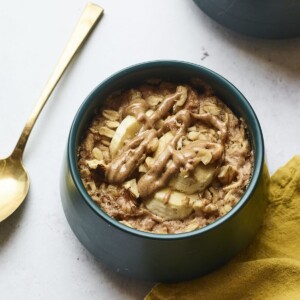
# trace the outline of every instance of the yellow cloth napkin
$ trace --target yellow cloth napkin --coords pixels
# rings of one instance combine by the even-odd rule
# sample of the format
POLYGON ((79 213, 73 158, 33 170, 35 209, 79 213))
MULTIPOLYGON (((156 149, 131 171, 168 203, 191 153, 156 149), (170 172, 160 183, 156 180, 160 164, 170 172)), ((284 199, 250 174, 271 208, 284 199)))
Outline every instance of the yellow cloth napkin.
POLYGON ((170 300, 217 299, 232 300, 239 299, 264 300, 268 299, 277 300, 287 300, 300 299, 300 156, 295 156, 284 166, 278 170, 271 178, 269 203, 264 222, 260 231, 251 245, 232 261, 218 270, 196 280, 173 284, 157 284, 144 300, 170 300))

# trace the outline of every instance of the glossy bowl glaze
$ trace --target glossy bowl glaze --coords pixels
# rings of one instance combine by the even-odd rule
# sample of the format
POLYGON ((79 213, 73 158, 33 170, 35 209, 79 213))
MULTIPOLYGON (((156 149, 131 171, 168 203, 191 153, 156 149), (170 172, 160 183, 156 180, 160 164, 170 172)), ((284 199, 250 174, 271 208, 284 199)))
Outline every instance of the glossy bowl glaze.
POLYGON ((184 62, 172 61, 155 61, 132 66, 113 75, 97 86, 87 98, 79 109, 74 119, 70 132, 62 168, 61 187, 61 199, 66 217, 74 233, 81 242, 95 257, 115 271, 139 279, 168 282, 184 280, 197 277, 213 270, 228 261, 249 244, 259 228, 263 218, 266 204, 266 192, 268 180, 268 173, 264 165, 264 145, 262 133, 256 116, 249 103, 239 91, 225 79, 212 71, 201 66, 184 62), (215 222, 203 228, 191 232, 178 234, 156 234, 139 231, 126 226, 111 218, 97 206, 89 196, 81 181, 77 167, 76 158, 76 150, 81 137, 94 111, 108 95, 117 90, 135 85, 145 79, 154 77, 188 83, 191 78, 201 78, 211 85, 219 97, 239 116, 244 118, 247 124, 255 158, 254 172, 248 188, 244 195, 234 208, 226 215, 215 222))
POLYGON ((300 37, 300 0, 241 0, 237 1, 229 0, 194 0, 195 2, 206 14, 219 23, 235 31, 252 36, 263 38, 293 38, 300 37))

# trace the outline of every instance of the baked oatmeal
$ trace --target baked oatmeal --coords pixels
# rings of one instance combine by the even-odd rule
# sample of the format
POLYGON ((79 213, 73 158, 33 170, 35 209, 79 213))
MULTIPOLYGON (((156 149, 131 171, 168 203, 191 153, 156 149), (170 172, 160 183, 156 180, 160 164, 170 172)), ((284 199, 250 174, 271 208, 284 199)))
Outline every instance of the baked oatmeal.
POLYGON ((187 232, 206 226, 229 212, 242 196, 250 181, 253 169, 253 152, 248 138, 246 125, 243 119, 237 117, 214 93, 211 87, 197 79, 191 84, 176 83, 154 80, 150 80, 133 88, 111 94, 96 113, 87 128, 78 149, 78 166, 83 183, 89 195, 109 216, 128 226, 144 231, 162 234, 187 232))

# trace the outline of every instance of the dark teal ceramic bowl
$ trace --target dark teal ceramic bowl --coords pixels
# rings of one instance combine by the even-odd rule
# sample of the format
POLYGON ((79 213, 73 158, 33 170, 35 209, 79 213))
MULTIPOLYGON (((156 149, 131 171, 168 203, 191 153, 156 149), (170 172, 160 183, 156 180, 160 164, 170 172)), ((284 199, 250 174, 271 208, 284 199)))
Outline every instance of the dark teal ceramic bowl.
POLYGON ((206 14, 219 23, 235 31, 252 36, 263 38, 293 38, 300 37, 300 0, 240 0, 236 1, 228 0, 194 0, 195 2, 206 14))
POLYGON ((156 61, 139 64, 120 71, 104 81, 93 90, 80 107, 74 119, 70 132, 65 157, 63 162, 61 182, 61 198, 66 217, 74 233, 81 242, 95 257, 115 271, 134 278, 155 281, 179 281, 197 277, 216 269, 232 258, 239 252, 248 245, 258 230, 263 219, 266 202, 266 193, 268 174, 264 167, 264 145, 262 133, 256 115, 248 102, 240 92, 228 81, 214 72, 201 66, 184 62, 172 61, 156 61), (201 78, 211 85, 222 100, 238 115, 244 118, 248 125, 250 137, 255 155, 255 164, 253 176, 248 188, 241 200, 229 213, 215 222, 203 228, 188 233, 164 235, 148 233, 136 230, 126 226, 111 218, 96 205, 85 190, 80 178, 76 163, 76 149, 84 130, 94 111, 111 92, 135 85, 139 82, 153 77, 186 82, 195 77, 201 78))

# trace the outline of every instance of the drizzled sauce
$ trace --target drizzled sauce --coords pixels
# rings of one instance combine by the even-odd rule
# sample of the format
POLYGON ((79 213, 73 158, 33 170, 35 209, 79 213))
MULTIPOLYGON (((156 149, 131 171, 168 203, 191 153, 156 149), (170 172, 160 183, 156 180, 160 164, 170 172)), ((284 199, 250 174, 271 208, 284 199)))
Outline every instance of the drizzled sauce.
POLYGON ((175 93, 166 97, 159 106, 155 112, 148 116, 146 113, 149 108, 148 103, 142 99, 134 99, 126 109, 125 113, 134 117, 143 124, 137 135, 122 148, 108 165, 105 174, 106 180, 110 183, 120 184, 126 181, 145 160, 147 155, 151 153, 150 142, 155 138, 159 138, 166 132, 171 131, 174 137, 166 148, 157 156, 149 170, 138 180, 137 184, 139 193, 141 197, 148 197, 161 188, 166 186, 171 178, 182 169, 192 173, 195 168, 201 161, 201 150, 209 150, 211 153, 211 162, 222 160, 224 151, 224 145, 227 135, 227 123, 222 121, 210 114, 196 114, 186 109, 181 109, 174 116, 170 113, 175 104, 183 95, 181 90, 177 89, 175 93), (220 139, 219 143, 208 142, 197 140, 179 150, 176 149, 179 139, 186 135, 188 127, 199 121, 215 127, 218 131, 220 139), (163 124, 159 129, 155 129, 156 122, 163 120, 163 124))

